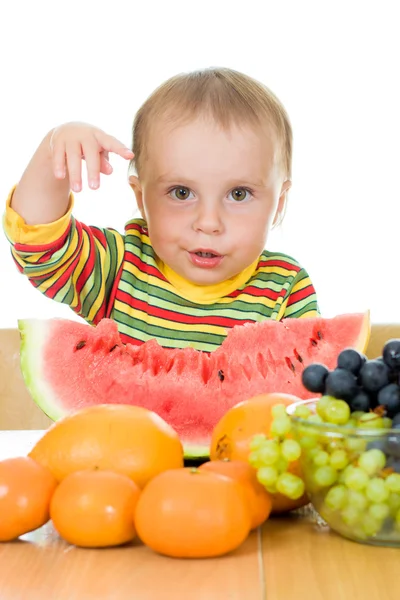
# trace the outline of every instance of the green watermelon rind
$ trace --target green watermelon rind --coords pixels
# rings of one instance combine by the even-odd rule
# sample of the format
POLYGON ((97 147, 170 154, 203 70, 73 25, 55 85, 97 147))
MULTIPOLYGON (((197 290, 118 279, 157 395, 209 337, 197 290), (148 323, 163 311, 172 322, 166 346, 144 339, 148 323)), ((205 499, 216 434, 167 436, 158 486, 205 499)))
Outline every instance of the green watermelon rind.
POLYGON ((18 320, 18 326, 21 338, 20 351, 20 361, 22 374, 27 388, 32 398, 42 411, 52 420, 56 421, 65 416, 65 412, 60 407, 59 402, 52 389, 46 382, 45 377, 41 376, 43 369, 42 357, 47 338, 47 334, 46 327, 50 334, 51 325, 51 321, 45 325, 43 320, 35 319, 18 320))
MULTIPOLYGON (((22 374, 27 388, 32 398, 37 405, 51 420, 56 421, 66 416, 69 413, 62 409, 57 398, 52 389, 46 382, 46 378, 41 375, 43 371, 43 365, 41 360, 48 336, 47 331, 51 336, 51 323, 58 320, 54 318, 47 323, 44 320, 38 319, 22 319, 17 321, 21 337, 20 352, 20 361, 22 374)), ((185 459, 205 459, 209 458, 209 447, 191 443, 183 442, 184 453, 185 459)))

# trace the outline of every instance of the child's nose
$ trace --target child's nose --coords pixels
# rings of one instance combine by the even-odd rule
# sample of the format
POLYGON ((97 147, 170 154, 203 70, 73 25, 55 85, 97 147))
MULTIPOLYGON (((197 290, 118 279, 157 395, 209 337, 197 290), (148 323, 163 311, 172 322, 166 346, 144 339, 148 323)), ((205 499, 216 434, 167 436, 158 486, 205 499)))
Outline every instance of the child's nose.
POLYGON ((194 228, 196 231, 200 231, 207 234, 217 234, 222 232, 223 228, 223 221, 221 213, 218 206, 216 206, 210 203, 211 204, 203 204, 198 207, 197 212, 194 223, 194 228))

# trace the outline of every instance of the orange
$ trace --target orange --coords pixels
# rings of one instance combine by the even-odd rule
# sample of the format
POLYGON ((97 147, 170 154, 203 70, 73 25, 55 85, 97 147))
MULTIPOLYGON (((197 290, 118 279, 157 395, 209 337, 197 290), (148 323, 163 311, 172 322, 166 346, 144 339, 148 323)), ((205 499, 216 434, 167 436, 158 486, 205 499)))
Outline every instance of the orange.
POLYGON ((30 456, 50 469, 59 481, 69 474, 82 469, 100 469, 116 471, 129 476, 139 487, 143 487, 151 478, 165 469, 183 467, 183 447, 176 432, 160 416, 145 408, 127 405, 100 405, 83 409, 62 419, 51 426, 31 451, 30 456))
POLYGON ((247 462, 236 460, 231 461, 227 459, 220 461, 209 461, 201 465, 198 469, 218 473, 230 477, 238 481, 244 488, 251 516, 251 529, 255 529, 265 521, 269 517, 272 507, 272 501, 271 497, 262 485, 257 481, 255 469, 247 462))
MULTIPOLYGON (((217 424, 213 431, 210 447, 210 460, 217 460, 226 459, 247 461, 250 451, 249 445, 254 435, 259 434, 268 434, 272 423, 272 407, 276 404, 283 404, 287 406, 300 400, 297 396, 280 393, 260 394, 236 405, 226 412, 217 424)), ((273 494, 272 499, 272 513, 282 513, 298 508, 307 504, 309 500, 305 493, 299 500, 291 500, 280 494, 273 494)), ((294 462, 290 467, 289 471, 297 475, 302 476, 298 462, 294 462)))
POLYGON ((32 458, 24 457, 18 457, 4 460, 0 462, 0 542, 10 541, 24 534, 43 526, 49 519, 49 508, 51 498, 57 485, 57 481, 49 470, 37 463, 32 458))
POLYGON ((109 471, 89 470, 75 472, 63 479, 52 498, 50 509, 50 514, 54 527, 61 537, 69 543, 77 546, 88 547, 101 547, 116 546, 132 541, 136 535, 134 524, 134 510, 140 494, 140 488, 127 476, 109 471))
POLYGON ((220 556, 239 547, 249 534, 251 523, 250 513, 242 486, 239 482, 219 474, 193 468, 184 468, 167 471, 155 477, 143 490, 136 507, 135 522, 138 534, 142 541, 154 551, 171 557, 190 558, 200 558, 220 556))

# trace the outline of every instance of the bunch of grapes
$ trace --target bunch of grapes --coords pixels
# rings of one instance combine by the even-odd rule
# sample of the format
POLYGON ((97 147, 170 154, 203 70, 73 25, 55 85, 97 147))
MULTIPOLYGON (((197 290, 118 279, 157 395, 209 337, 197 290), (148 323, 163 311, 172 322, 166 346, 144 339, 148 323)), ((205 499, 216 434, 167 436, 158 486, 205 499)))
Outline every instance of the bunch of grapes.
POLYGON ((339 354, 336 369, 330 370, 320 364, 312 364, 303 371, 303 384, 309 392, 321 394, 312 411, 308 405, 297 406, 294 416, 299 418, 292 421, 283 406, 274 406, 273 421, 270 436, 255 436, 251 445, 250 463, 256 468, 259 481, 272 493, 279 492, 293 499, 299 498, 306 488, 315 507, 334 529, 354 539, 369 539, 379 534, 398 539, 400 531, 400 340, 391 340, 384 345, 381 358, 370 360, 355 350, 348 348, 339 354), (289 472, 291 463, 301 458, 304 480, 289 472))
POLYGON ((352 411, 359 411, 366 412, 379 406, 383 407, 388 418, 394 418, 400 411, 400 340, 389 340, 384 346, 382 356, 376 359, 368 360, 364 355, 353 349, 346 349, 339 354, 336 368, 330 372, 324 365, 315 363, 305 368, 302 375, 303 385, 308 391, 334 397, 346 401, 352 411))
POLYGON ((291 418, 287 415, 285 404, 276 404, 272 409, 273 419, 269 437, 261 434, 254 436, 250 444, 250 452, 249 459, 250 463, 257 471, 257 477, 261 484, 272 494, 280 493, 293 500, 297 500, 304 494, 305 488, 304 481, 296 475, 289 472, 291 464, 299 459, 301 454, 301 447, 298 442, 291 438, 291 418))

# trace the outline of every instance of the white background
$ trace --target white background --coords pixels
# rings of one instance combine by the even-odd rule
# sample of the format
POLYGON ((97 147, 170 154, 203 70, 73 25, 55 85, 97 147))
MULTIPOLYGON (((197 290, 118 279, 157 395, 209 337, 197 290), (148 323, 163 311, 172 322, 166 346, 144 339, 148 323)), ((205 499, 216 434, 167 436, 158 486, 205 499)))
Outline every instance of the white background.
MULTIPOLYGON (((400 35, 398 1, 305 1, 233 0, 135 1, 45 0, 25 1, 4 2, 0 11, 0 197, 4 203, 9 190, 18 179, 42 137, 55 125, 71 120, 85 120, 100 126, 129 145, 133 114, 151 91, 165 79, 181 71, 216 65, 239 69, 265 82, 280 98, 289 112, 294 131, 294 167, 289 209, 281 229, 271 236, 268 249, 286 252, 298 259, 312 275, 324 316, 370 308, 373 321, 400 321, 399 251, 399 199, 400 87, 399 83, 400 35)), ((41 296, 15 269, 5 237, 0 232, 0 327, 15 327, 18 318, 62 316, 74 318, 72 311, 41 296)), ((84 190, 76 199, 76 217, 90 224, 119 228, 135 213, 134 197, 126 182, 126 164, 114 158, 115 176, 103 180, 100 191, 84 190)))

